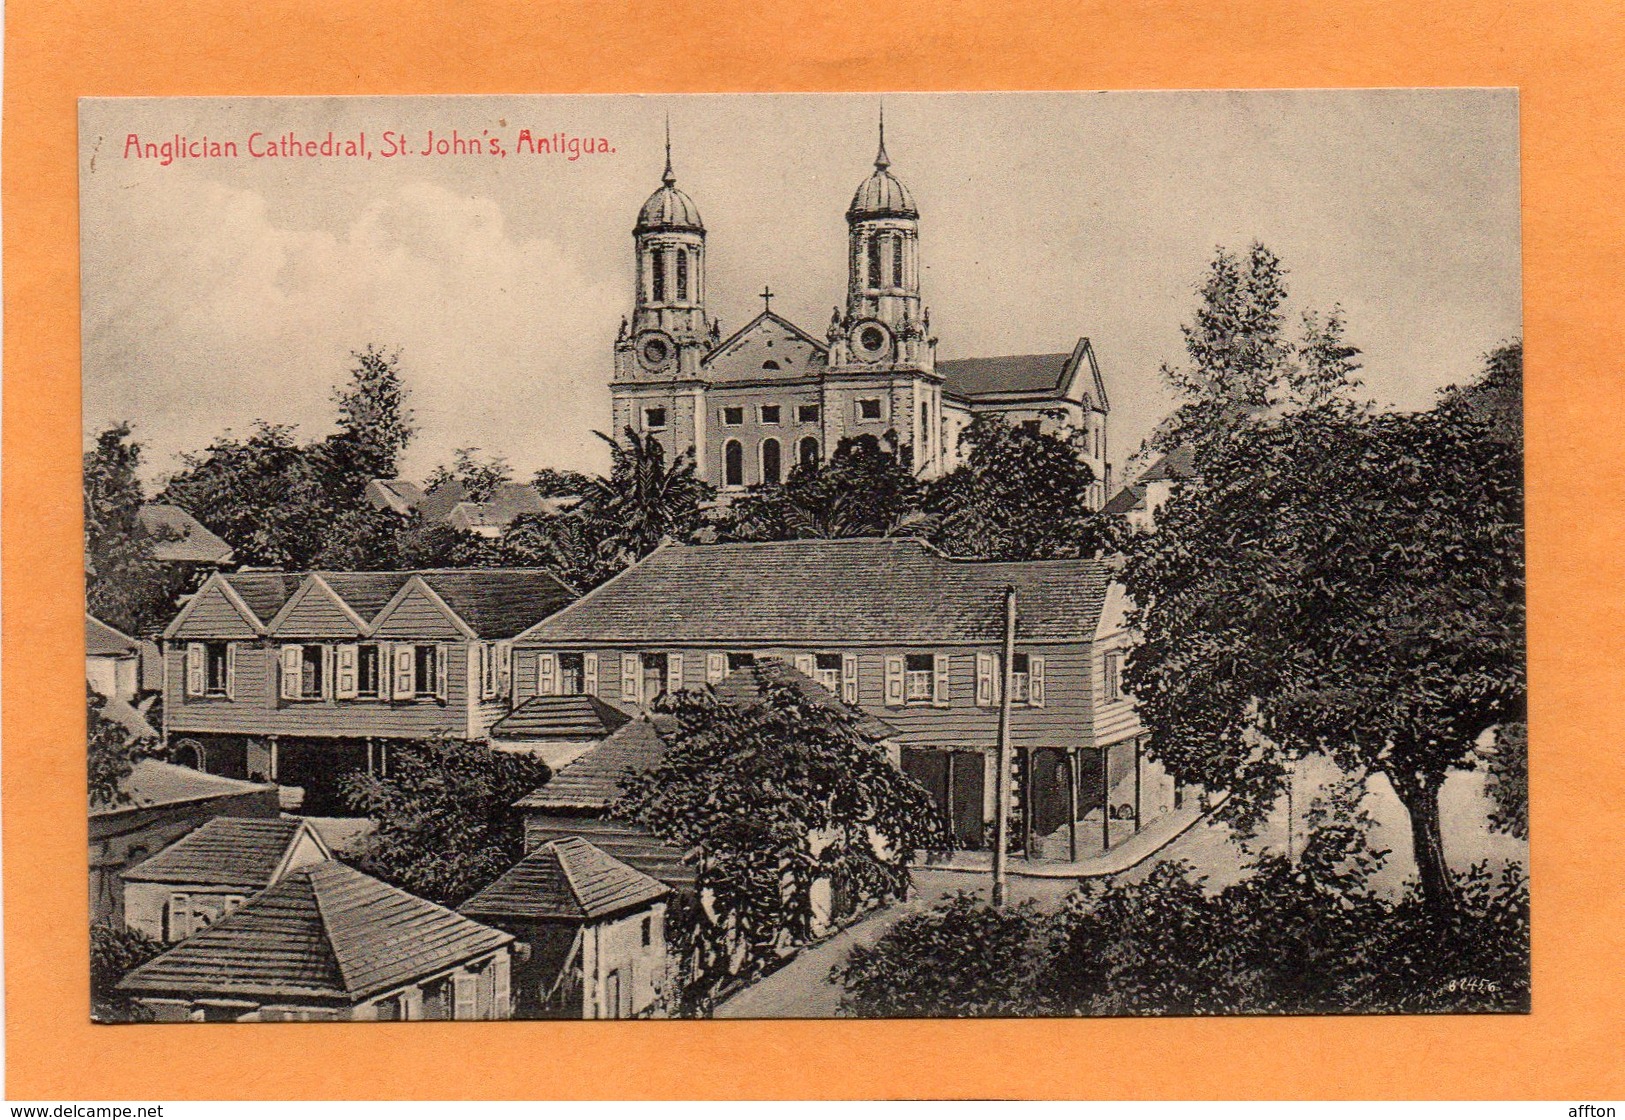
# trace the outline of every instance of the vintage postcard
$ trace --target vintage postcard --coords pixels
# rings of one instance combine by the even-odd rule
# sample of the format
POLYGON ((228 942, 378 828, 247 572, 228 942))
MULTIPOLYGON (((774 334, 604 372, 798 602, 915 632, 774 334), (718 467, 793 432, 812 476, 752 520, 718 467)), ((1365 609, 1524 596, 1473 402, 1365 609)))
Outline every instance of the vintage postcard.
POLYGON ((1508 89, 1257 92, 90 99, 79 102, 91 1014, 99 1023, 547 1019, 1054 1017, 1528 1012, 1530 1005, 1519 101, 1508 89))

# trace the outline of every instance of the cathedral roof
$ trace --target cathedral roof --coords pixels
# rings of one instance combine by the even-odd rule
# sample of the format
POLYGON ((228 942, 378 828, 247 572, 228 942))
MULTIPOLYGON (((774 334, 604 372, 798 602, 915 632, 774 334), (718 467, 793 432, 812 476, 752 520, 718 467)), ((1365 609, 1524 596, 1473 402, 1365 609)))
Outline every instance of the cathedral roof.
POLYGON ((875 163, 875 170, 858 188, 847 213, 849 222, 872 217, 897 217, 918 218, 919 214, 911 194, 901 181, 889 172, 890 161, 884 145, 884 120, 881 118, 879 145, 875 163))
POLYGON ((704 225, 696 205, 688 195, 676 187, 671 161, 670 137, 668 128, 665 169, 663 175, 663 185, 650 196, 640 211, 634 234, 663 230, 681 230, 704 233, 704 225))

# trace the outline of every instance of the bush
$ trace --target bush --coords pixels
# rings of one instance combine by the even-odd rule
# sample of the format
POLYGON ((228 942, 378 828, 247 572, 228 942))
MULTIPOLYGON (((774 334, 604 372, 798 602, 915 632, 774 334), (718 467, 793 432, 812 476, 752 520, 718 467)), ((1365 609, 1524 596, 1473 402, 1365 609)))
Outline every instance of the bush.
POLYGON ((103 923, 94 923, 90 928, 90 979, 93 1021, 102 1022, 128 1022, 151 1021, 152 1015, 147 1008, 117 991, 116 986, 130 971, 161 953, 166 948, 163 943, 138 932, 103 923))

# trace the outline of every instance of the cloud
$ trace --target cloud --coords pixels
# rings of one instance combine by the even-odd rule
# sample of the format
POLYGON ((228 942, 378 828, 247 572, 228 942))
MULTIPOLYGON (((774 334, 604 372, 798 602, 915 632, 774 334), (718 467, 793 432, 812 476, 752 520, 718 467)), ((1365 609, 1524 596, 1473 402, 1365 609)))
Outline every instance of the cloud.
POLYGON ((148 465, 156 474, 173 470, 178 452, 202 448, 224 429, 245 430, 258 418, 297 425, 307 439, 331 429, 331 392, 348 370, 348 353, 371 343, 399 350, 422 435, 408 456, 408 474, 421 474, 460 445, 503 453, 523 472, 542 465, 599 465, 592 429, 604 425, 608 410, 609 348, 623 293, 578 272, 554 241, 511 236, 497 202, 414 181, 364 203, 330 229, 298 228, 298 214, 276 214, 261 193, 206 180, 169 176, 160 190, 127 189, 104 195, 106 212, 87 216, 87 229, 117 229, 118 235, 85 245, 85 423, 87 435, 118 419, 131 418, 149 447, 148 465))

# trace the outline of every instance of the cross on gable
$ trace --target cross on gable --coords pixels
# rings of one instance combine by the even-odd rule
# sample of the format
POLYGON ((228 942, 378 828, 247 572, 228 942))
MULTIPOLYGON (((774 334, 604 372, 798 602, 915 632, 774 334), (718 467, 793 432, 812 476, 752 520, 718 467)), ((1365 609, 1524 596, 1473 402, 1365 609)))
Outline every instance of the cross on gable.
POLYGON ((760 295, 764 300, 764 312, 770 312, 771 308, 771 300, 774 294, 768 286, 764 285, 764 289, 760 295))

